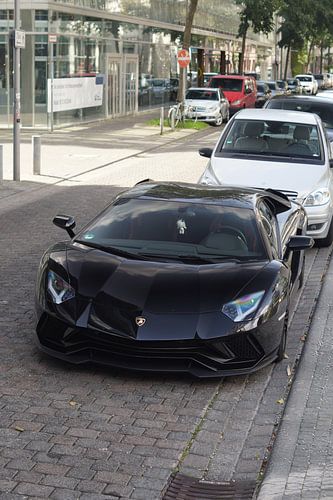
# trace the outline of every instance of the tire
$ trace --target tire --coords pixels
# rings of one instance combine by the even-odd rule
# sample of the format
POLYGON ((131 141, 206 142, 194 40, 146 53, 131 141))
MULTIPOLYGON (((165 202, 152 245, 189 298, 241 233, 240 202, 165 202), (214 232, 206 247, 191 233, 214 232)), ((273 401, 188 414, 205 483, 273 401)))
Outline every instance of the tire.
POLYGON ((230 113, 228 108, 228 110, 226 116, 224 120, 225 124, 226 123, 228 122, 230 118, 230 113))
POLYGON ((283 330, 280 343, 278 348, 276 362, 281 362, 284 358, 285 353, 286 349, 287 337, 288 328, 288 324, 289 312, 287 307, 284 321, 283 330))
POLYGON ((331 245, 333 241, 333 218, 332 218, 328 232, 326 237, 324 238, 315 240, 316 246, 319 247, 327 247, 331 245))
POLYGON ((220 114, 216 119, 214 123, 213 121, 213 126, 221 126, 223 122, 223 118, 221 112, 220 114))
POLYGON ((174 126, 177 127, 179 123, 180 119, 180 113, 178 108, 176 109, 175 107, 171 107, 169 110, 168 115, 168 124, 171 128, 172 124, 173 118, 174 115, 174 126))

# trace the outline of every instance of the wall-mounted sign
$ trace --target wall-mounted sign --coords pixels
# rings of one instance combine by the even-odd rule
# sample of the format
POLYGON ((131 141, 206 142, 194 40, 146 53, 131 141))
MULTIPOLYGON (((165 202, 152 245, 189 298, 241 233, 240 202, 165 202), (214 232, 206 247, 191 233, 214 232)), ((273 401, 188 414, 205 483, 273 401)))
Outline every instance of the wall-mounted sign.
POLYGON ((15 34, 14 41, 15 48, 25 48, 25 31, 19 30, 15 30, 15 34))
POLYGON ((53 93, 53 112, 92 107, 103 105, 103 91, 104 87, 103 83, 104 79, 99 76, 84 77, 62 78, 48 79, 48 112, 51 112, 51 96, 53 93), (53 89, 51 92, 51 84, 53 84, 53 89))

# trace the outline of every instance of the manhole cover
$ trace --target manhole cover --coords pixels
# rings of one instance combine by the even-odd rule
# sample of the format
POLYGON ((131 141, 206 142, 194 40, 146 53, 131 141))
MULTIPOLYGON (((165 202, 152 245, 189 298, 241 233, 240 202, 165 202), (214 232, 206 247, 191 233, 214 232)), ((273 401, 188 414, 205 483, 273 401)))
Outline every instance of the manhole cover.
POLYGON ((181 474, 176 474, 171 477, 171 481, 163 497, 163 500, 252 500, 256 484, 255 481, 223 482, 215 483, 203 481, 181 474))

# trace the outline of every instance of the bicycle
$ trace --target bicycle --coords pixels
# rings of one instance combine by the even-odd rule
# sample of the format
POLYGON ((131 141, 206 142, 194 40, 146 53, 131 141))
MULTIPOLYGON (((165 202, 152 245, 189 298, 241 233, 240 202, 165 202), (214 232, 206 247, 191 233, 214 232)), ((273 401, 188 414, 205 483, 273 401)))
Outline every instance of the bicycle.
POLYGON ((171 128, 178 126, 180 122, 183 122, 187 119, 193 120, 197 121, 197 116, 194 110, 191 106, 186 106, 184 102, 185 101, 181 101, 176 104, 171 106, 168 112, 168 123, 171 128))

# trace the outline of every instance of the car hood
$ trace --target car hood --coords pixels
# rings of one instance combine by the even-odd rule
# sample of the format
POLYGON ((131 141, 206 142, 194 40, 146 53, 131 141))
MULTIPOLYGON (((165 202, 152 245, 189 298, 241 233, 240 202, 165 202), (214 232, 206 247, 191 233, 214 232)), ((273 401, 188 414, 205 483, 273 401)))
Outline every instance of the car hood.
POLYGON ((240 159, 221 157, 217 158, 212 156, 211 163, 214 173, 217 178, 222 185, 243 185, 248 187, 267 188, 297 192, 299 198, 303 198, 318 187, 327 187, 329 183, 329 173, 325 165, 319 165, 299 163, 291 163, 260 160, 240 159))
MULTIPOLYGON (((77 245, 69 247, 67 253, 67 268, 70 282, 76 290, 76 306, 71 313, 77 326, 102 330, 143 339, 151 338, 152 334, 148 327, 140 328, 135 324, 136 318, 142 317, 151 325, 155 325, 154 332, 164 330, 165 339, 178 338, 195 338, 198 323, 204 321, 203 317, 219 316, 219 320, 234 328, 235 324, 221 313, 222 305, 240 296, 266 289, 276 272, 272 268, 272 264, 265 261, 240 264, 234 262, 199 266, 171 263, 130 260, 97 250, 87 250, 77 245), (178 332, 180 324, 182 331, 178 332)), ((203 331, 211 332, 215 330, 207 324, 203 331)), ((71 300, 64 304, 64 309, 69 308, 71 300)), ((221 335, 221 331, 217 331, 216 336, 221 335)))
POLYGON ((212 106, 216 107, 219 103, 218 101, 210 101, 198 99, 186 99, 185 101, 185 105, 191 106, 204 107, 206 108, 212 106))

